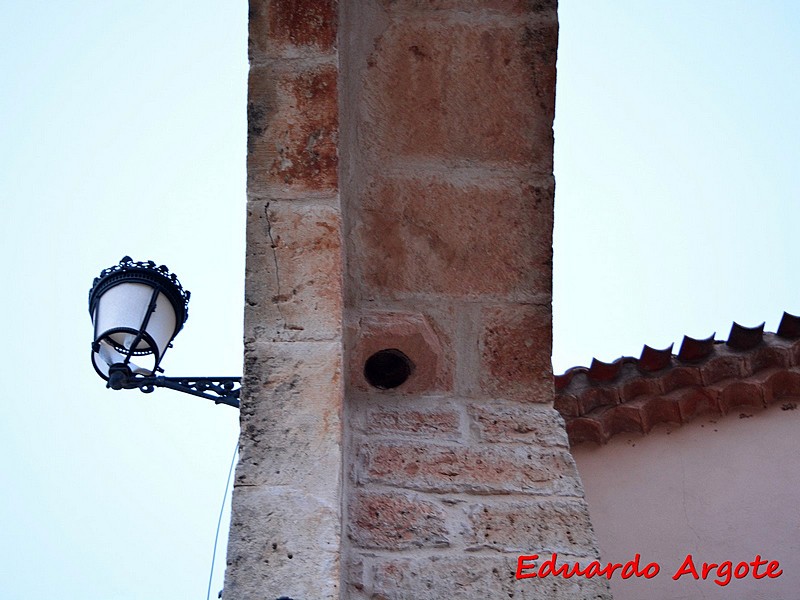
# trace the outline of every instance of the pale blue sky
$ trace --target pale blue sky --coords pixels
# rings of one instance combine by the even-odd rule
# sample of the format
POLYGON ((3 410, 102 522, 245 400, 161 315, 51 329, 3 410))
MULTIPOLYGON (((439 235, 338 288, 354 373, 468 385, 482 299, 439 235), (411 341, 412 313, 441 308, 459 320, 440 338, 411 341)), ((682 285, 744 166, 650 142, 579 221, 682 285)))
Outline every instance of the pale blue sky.
MULTIPOLYGON (((106 390, 91 368, 87 294, 93 276, 125 254, 168 264, 192 293, 190 318, 164 362, 168 375, 240 374, 245 207, 246 3, 242 1, 0 2, 0 196, 5 217, 0 225, 6 258, 5 333, 1 356, 6 382, 0 409, 0 467, 5 483, 0 507, 2 590, 4 600, 204 598, 215 525, 238 427, 237 411, 161 389, 151 395, 106 390)), ((638 1, 584 2, 562 0, 556 132, 555 370, 639 352, 643 342, 661 348, 687 334, 726 336, 732 320, 774 330, 783 310, 800 313, 795 271, 798 183, 800 6, 791 2, 638 1)), ((219 560, 213 590, 219 590, 224 561, 219 560)))
POLYGON ((725 340, 733 320, 750 327, 766 321, 768 330, 774 331, 784 310, 800 314, 800 286, 795 275, 797 259, 796 228, 800 216, 798 164, 800 130, 800 4, 795 2, 671 1, 616 0, 612 2, 560 2, 561 33, 558 66, 555 167, 557 180, 554 291, 554 365, 557 372, 597 357, 608 361, 623 355, 638 355, 644 343, 658 348, 680 343, 683 334, 704 338, 715 332, 725 340))

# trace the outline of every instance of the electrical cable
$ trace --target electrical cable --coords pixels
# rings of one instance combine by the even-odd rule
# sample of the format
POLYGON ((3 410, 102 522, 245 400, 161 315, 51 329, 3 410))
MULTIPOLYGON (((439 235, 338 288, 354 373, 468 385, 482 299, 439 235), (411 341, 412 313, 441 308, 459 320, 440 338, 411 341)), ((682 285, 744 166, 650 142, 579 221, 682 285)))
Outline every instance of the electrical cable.
POLYGON ((226 483, 226 485, 218 520, 215 537, 210 571, 207 592, 207 600, 210 600, 210 592, 211 588, 216 556, 219 535, 224 509, 225 503, 227 499, 230 483, 239 448, 238 439, 234 450, 226 483))

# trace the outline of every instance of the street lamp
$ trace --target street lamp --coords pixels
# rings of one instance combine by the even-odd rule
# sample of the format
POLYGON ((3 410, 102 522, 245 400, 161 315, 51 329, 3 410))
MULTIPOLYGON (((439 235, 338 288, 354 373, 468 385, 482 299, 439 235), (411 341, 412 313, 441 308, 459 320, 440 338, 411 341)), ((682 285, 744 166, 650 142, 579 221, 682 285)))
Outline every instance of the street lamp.
POLYGON ((96 371, 107 383, 107 387, 116 390, 137 388, 146 393, 152 392, 155 387, 165 387, 211 400, 218 403, 239 408, 240 377, 166 377, 156 374, 164 372, 160 365, 165 353, 187 319, 190 292, 183 288, 175 275, 165 265, 157 266, 153 261, 135 262, 126 255, 118 264, 102 271, 94 281, 89 294, 89 310, 94 328, 92 348, 92 362, 96 371))

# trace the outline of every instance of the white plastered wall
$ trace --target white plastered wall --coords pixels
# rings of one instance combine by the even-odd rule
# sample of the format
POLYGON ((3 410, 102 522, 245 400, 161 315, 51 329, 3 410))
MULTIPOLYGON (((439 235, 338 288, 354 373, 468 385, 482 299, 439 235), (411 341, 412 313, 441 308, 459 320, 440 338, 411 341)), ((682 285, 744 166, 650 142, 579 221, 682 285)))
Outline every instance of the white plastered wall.
POLYGON ((667 599, 720 599, 775 600, 800 598, 800 401, 789 399, 777 402, 765 410, 739 409, 722 418, 703 416, 682 427, 659 427, 646 436, 620 434, 603 447, 587 443, 572 449, 586 490, 592 521, 599 540, 603 561, 624 563, 640 553, 642 563, 657 562, 662 570, 653 579, 612 577, 611 588, 616 600, 667 599), (714 583, 716 570, 704 582, 685 575, 677 581, 671 579, 689 553, 699 571, 703 562, 751 562, 758 553, 764 560, 779 560, 783 574, 777 578, 753 579, 752 574, 723 586, 714 583), (797 410, 788 409, 797 402, 797 410))

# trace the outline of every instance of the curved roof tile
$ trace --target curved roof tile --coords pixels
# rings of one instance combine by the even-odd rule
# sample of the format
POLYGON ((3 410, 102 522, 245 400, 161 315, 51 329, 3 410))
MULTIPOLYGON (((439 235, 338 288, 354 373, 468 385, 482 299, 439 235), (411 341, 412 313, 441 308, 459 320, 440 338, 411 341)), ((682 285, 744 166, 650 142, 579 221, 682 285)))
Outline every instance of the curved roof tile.
POLYGON ((787 396, 800 396, 800 317, 784 313, 777 334, 764 332, 764 324, 750 329, 734 322, 727 341, 715 341, 714 335, 701 341, 685 336, 677 355, 672 354, 673 345, 660 351, 645 345, 640 358, 622 357, 608 364, 594 358, 590 367, 574 367, 555 377, 555 407, 564 418, 571 445, 591 441, 602 444, 618 433, 626 432, 647 433, 658 423, 683 424, 702 414, 723 415, 741 406, 762 407, 787 396))

